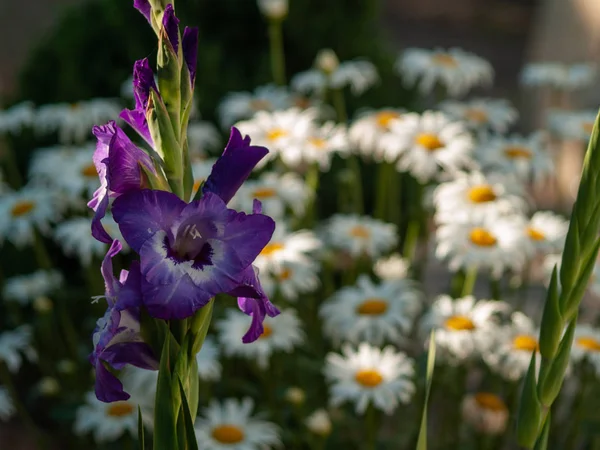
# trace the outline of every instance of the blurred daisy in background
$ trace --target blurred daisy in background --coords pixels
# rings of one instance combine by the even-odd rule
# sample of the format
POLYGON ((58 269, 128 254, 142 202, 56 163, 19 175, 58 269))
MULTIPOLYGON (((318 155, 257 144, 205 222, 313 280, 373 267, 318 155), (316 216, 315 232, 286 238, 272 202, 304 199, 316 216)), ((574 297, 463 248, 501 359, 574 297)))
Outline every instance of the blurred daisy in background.
POLYGON ((423 336, 427 336, 435 329, 435 336, 436 350, 444 361, 453 365, 459 364, 469 359, 476 358, 489 351, 494 343, 494 336, 498 331, 499 320, 502 314, 508 313, 510 306, 504 302, 492 300, 477 300, 472 296, 467 296, 453 300, 449 295, 442 295, 437 298, 421 321, 421 332, 423 336))
POLYGON ((397 253, 395 253, 387 257, 381 258, 375 262, 373 269, 376 276, 382 280, 391 281, 397 280, 401 281, 407 278, 410 265, 410 262, 397 253))
POLYGON ((42 187, 27 186, 17 192, 11 192, 0 197, 0 242, 5 239, 9 241, 19 248, 32 243, 35 238, 35 229, 43 234, 47 234, 50 230, 50 224, 60 220, 62 209, 57 193, 42 187))
POLYGON ((200 188, 203 182, 205 182, 212 170, 213 166, 218 158, 207 158, 205 159, 197 159, 191 162, 194 183, 192 191, 192 195, 195 195, 200 188))
POLYGON ((36 118, 35 108, 32 102, 26 101, 14 105, 6 109, 0 111, 0 135, 7 134, 19 135, 24 128, 28 128, 32 126, 36 118))
POLYGON ((385 145, 386 141, 383 137, 389 135, 391 123, 398 120, 402 120, 402 115, 407 112, 403 109, 393 108, 385 108, 383 109, 366 111, 356 117, 351 125, 348 133, 350 144, 357 149, 363 156, 376 162, 395 162, 399 155, 399 148, 395 145, 385 145))
POLYGON ((443 113, 431 111, 426 111, 421 115, 414 113, 408 113, 402 116, 402 120, 397 120, 390 123, 391 133, 385 136, 383 145, 387 148, 396 148, 400 157, 396 166, 399 171, 407 171, 421 183, 425 183, 434 179, 438 176, 440 169, 452 173, 456 172, 463 168, 472 166, 472 159, 471 155, 474 148, 473 138, 466 128, 463 122, 455 122, 443 113))
POLYGON ((438 48, 433 50, 410 48, 404 51, 397 60, 395 66, 396 71, 401 75, 406 85, 410 87, 418 83, 418 89, 424 94, 431 93, 438 84, 442 86, 450 96, 459 96, 466 93, 475 86, 490 86, 493 80, 494 72, 490 63, 477 55, 458 48, 442 49, 438 48))
POLYGON ((507 269, 518 271, 524 266, 526 259, 527 239, 523 230, 521 216, 496 217, 491 217, 444 223, 436 229, 436 239, 437 245, 435 253, 438 259, 447 260, 450 270, 456 271, 462 268, 469 269, 488 269, 492 271, 492 276, 497 278, 507 269))
MULTIPOLYGON (((492 370, 509 380, 515 381, 523 377, 528 370, 533 352, 539 352, 539 346, 538 341, 539 331, 534 325, 531 319, 521 312, 514 312, 511 316, 511 320, 509 324, 503 326, 497 330, 496 337, 496 341, 489 351, 483 354, 484 361, 489 365, 492 370)), ((540 357, 536 358, 537 368, 539 370, 540 357)))
POLYGON ((597 110, 570 111, 566 110, 551 110, 548 114, 548 126, 553 133, 564 139, 573 139, 580 140, 587 143, 590 138, 598 112, 597 110))
POLYGON ((290 102, 290 95, 285 87, 270 84, 263 86, 259 86, 252 93, 248 92, 231 92, 225 96, 218 107, 217 111, 220 123, 223 128, 228 128, 232 125, 240 120, 248 119, 261 110, 269 112, 286 109, 293 105, 290 102))
POLYGON ((539 87, 549 87, 566 90, 573 90, 587 87, 592 85, 596 79, 597 75, 597 68, 594 64, 588 63, 579 63, 570 65, 558 62, 536 62, 528 63, 523 69, 521 75, 521 83, 526 86, 539 87))
POLYGON ((328 413, 325 409, 322 408, 315 411, 308 416, 305 420, 305 424, 308 430, 312 433, 318 436, 325 437, 330 435, 333 427, 332 426, 331 418, 328 413))
POLYGON ((436 188, 433 194, 433 201, 435 209, 435 218, 438 223, 465 221, 470 219, 479 220, 488 217, 520 213, 524 212, 528 208, 523 196, 523 192, 519 182, 513 178, 494 173, 487 175, 477 171, 468 173, 458 172, 454 180, 442 183, 436 188))
POLYGON ((278 427, 274 424, 252 415, 254 407, 254 402, 249 396, 240 400, 229 398, 222 401, 212 400, 208 406, 200 411, 199 416, 194 427, 199 446, 204 450, 262 450, 281 446, 278 427))
POLYGON ((289 0, 258 0, 257 2, 260 12, 267 18, 271 20, 279 21, 285 18, 288 12, 289 6, 289 0))
MULTIPOLYGON (((63 285, 64 280, 61 272, 54 270, 39 270, 30 274, 16 276, 6 279, 2 292, 3 298, 7 301, 14 301, 22 305, 27 305, 37 298, 50 295, 63 285)), ((89 232, 89 220, 88 222, 88 234, 89 232)))
POLYGON ((0 168, 0 196, 1 196, 6 193, 8 193, 12 191, 12 189, 9 184, 7 184, 5 180, 6 178, 4 173, 0 168))
POLYGON ((121 110, 121 106, 117 101, 110 99, 94 99, 70 104, 63 103, 43 105, 38 109, 35 120, 35 131, 41 134, 57 132, 60 143, 65 144, 80 143, 93 137, 91 131, 94 125, 101 124, 118 117, 121 110))
POLYGON ((487 435, 501 435, 506 429, 509 417, 509 411, 508 407, 503 399, 497 395, 489 392, 478 392, 473 394, 469 394, 464 397, 461 407, 463 420, 478 432, 487 435))
POLYGON ((400 284, 398 280, 386 281, 376 284, 366 275, 362 274, 358 279, 356 285, 344 287, 321 305, 319 313, 324 323, 323 327, 324 333, 338 345, 343 342, 358 344, 363 341, 376 345, 381 345, 386 342, 397 344, 403 341, 410 331, 415 317, 420 311, 421 294, 417 291, 413 283, 409 279, 400 284))
POLYGON ((479 145, 475 153, 475 159, 487 170, 496 170, 504 173, 515 174, 525 181, 540 181, 554 173, 554 165, 547 144, 547 135, 543 132, 536 132, 528 136, 512 135, 508 137, 494 136, 479 145))
POLYGON ((232 204, 234 208, 248 213, 252 212, 255 198, 261 202, 263 213, 272 217, 276 220, 284 218, 286 209, 290 209, 295 216, 299 217, 304 213, 306 205, 312 194, 310 189, 302 178, 296 174, 290 172, 282 175, 271 172, 265 172, 259 179, 246 181, 238 191, 232 200, 232 204))
POLYGON ((242 342, 242 338, 246 333, 252 319, 240 311, 228 309, 225 318, 217 321, 218 339, 226 356, 238 356, 256 363, 260 369, 264 370, 268 368, 271 355, 275 352, 283 352, 290 353, 305 340, 305 336, 295 310, 282 310, 276 319, 266 318, 263 324, 264 330, 262 334, 256 341, 246 344, 242 342))
POLYGON ((222 143, 222 138, 220 133, 212 123, 207 121, 194 121, 189 123, 188 128, 188 149, 190 157, 193 161, 206 158, 208 151, 218 149, 222 143))
POLYGON ((26 325, 22 325, 12 330, 3 332, 0 336, 0 362, 5 363, 9 371, 13 373, 18 372, 23 362, 23 355, 28 360, 33 362, 37 361, 37 353, 31 344, 32 340, 32 330, 30 326, 26 325))
POLYGON ((600 375, 600 330, 589 325, 577 325, 571 350, 571 360, 576 363, 586 360, 593 368, 597 377, 600 375))
POLYGON ((454 119, 464 121, 473 131, 481 131, 492 130, 499 133, 506 132, 510 126, 516 122, 519 116, 518 111, 505 99, 481 98, 476 98, 463 102, 449 100, 442 102, 439 106, 440 109, 454 119))
POLYGON ((276 269, 268 272, 260 272, 260 278, 262 287, 269 297, 273 297, 278 293, 287 301, 294 302, 303 294, 314 292, 320 285, 320 280, 319 276, 320 264, 317 260, 313 258, 308 262, 281 262, 276 269))
POLYGON ((530 255, 541 254, 556 253, 563 249, 569 225, 568 220, 550 211, 537 211, 525 224, 525 233, 528 238, 530 255))
POLYGON ((219 361, 219 350, 212 336, 206 336, 200 351, 196 356, 196 360, 198 365, 198 375, 201 380, 210 381, 218 381, 221 377, 222 367, 219 361))
POLYGON ((396 225, 387 223, 367 216, 349 215, 337 214, 330 218, 325 227, 324 232, 324 242, 328 245, 335 249, 347 252, 354 258, 358 258, 365 256, 372 258, 378 258, 386 253, 396 245, 398 237, 396 225))
POLYGON ((16 412, 16 409, 14 405, 10 395, 8 391, 4 386, 0 386, 0 421, 4 422, 8 422, 11 418, 16 412))
POLYGON ((343 346, 341 354, 329 353, 326 357, 324 372, 326 379, 331 383, 330 392, 330 402, 332 406, 337 406, 347 401, 355 403, 355 409, 358 414, 364 414, 370 403, 375 408, 390 414, 402 403, 409 403, 415 391, 415 386, 412 380, 415 373, 414 362, 403 353, 397 352, 390 346, 381 349, 362 342, 355 351, 351 345, 343 346))

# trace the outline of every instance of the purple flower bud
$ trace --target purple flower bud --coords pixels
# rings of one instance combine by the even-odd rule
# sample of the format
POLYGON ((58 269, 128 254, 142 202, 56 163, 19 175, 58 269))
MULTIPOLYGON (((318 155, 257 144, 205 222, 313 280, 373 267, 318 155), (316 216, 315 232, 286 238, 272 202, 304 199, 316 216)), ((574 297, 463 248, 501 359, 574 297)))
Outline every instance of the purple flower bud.
POLYGON ((172 4, 168 4, 164 10, 163 21, 163 26, 166 32, 168 38, 175 52, 178 53, 179 43, 179 19, 175 15, 175 13, 172 4))
POLYGON ((192 28, 186 27, 184 30, 182 41, 182 49, 185 62, 190 75, 190 79, 192 87, 193 88, 195 84, 195 80, 197 67, 198 42, 199 32, 197 27, 192 28))
POLYGON ((149 0, 134 0, 134 7, 143 14, 146 19, 150 24, 151 21, 151 6, 149 2, 149 0))

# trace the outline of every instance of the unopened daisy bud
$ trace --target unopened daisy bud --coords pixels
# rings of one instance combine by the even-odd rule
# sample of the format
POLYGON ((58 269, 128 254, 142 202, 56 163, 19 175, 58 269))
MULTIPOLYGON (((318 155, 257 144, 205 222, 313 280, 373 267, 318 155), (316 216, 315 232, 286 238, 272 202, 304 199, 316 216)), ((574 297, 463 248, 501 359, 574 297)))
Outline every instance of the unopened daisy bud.
POLYGON ((314 412, 306 419, 305 423, 307 428, 313 433, 318 436, 325 437, 330 434, 332 429, 332 425, 330 417, 326 410, 320 409, 314 412))
POLYGON ((285 395, 285 399, 290 403, 296 406, 300 406, 304 403, 306 396, 304 390, 298 387, 291 387, 286 390, 285 395))
POLYGON ((409 262, 403 258, 397 253, 395 253, 387 257, 379 259, 375 264, 373 269, 375 274, 382 280, 397 280, 406 278, 409 267, 409 262))
POLYGON ((44 396, 49 397, 53 396, 59 393, 60 389, 60 386, 56 379, 52 377, 45 377, 40 380, 38 385, 38 389, 40 393, 44 396))
POLYGON ((479 393, 467 395, 463 400, 462 405, 462 413, 464 420, 479 432, 484 434, 495 435, 501 434, 505 431, 509 415, 508 409, 504 401, 498 396, 492 393, 484 392, 477 392, 479 393))
POLYGON ((74 372, 76 368, 76 364, 74 361, 66 359, 62 359, 64 360, 60 360, 57 364, 57 369, 59 373, 64 374, 70 374, 74 372))
POLYGON ((338 58, 336 54, 333 50, 329 49, 323 49, 319 51, 316 57, 315 64, 318 69, 327 74, 331 74, 338 69, 340 63, 338 58))
POLYGON ((35 299, 33 303, 33 307, 36 312, 40 314, 46 314, 53 310, 53 304, 52 300, 45 296, 40 296, 35 299))
POLYGON ((287 16, 289 7, 288 0, 259 0, 257 1, 260 12, 266 17, 271 20, 282 20, 287 16))

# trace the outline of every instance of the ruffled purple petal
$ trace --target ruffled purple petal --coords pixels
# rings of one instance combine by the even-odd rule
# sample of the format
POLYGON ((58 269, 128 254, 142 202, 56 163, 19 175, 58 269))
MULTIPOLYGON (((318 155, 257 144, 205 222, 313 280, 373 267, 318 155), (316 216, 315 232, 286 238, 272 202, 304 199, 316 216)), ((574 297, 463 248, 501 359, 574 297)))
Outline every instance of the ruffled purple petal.
POLYGON ((123 401, 129 399, 130 395, 124 392, 122 382, 106 368, 102 360, 97 360, 95 367, 96 374, 95 385, 95 390, 96 396, 100 401, 108 403, 118 401, 123 401))
POLYGON ((208 301, 216 294, 211 292, 198 288, 187 274, 185 274, 171 284, 152 284, 145 281, 142 282, 143 295, 144 302, 149 314, 153 317, 166 320, 173 319, 181 319, 192 316, 196 311, 208 303, 208 301))
POLYGON ((135 109, 131 110, 125 109, 121 112, 120 117, 140 134, 141 137, 152 147, 154 146, 148 126, 146 118, 146 111, 151 90, 158 91, 154 77, 154 74, 150 66, 147 58, 134 62, 133 79, 133 88, 135 100, 135 109))
POLYGON ((171 226, 179 217, 186 204, 174 194, 165 191, 147 190, 132 191, 117 198, 112 205, 113 217, 117 223, 124 238, 131 248, 139 253, 142 245, 158 231, 169 232, 171 226))
POLYGON ((172 4, 168 4, 164 10, 163 21, 163 26, 166 32, 168 38, 176 54, 178 53, 179 43, 179 19, 175 15, 174 9, 172 4))
POLYGON ((199 32, 197 27, 185 27, 182 40, 182 48, 184 60, 189 71, 192 88, 194 87, 197 68, 198 42, 199 32))
POLYGON ((127 276, 120 279, 121 286, 117 300, 114 307, 119 310, 138 308, 142 306, 141 283, 142 279, 140 269, 140 265, 139 261, 133 261, 130 266, 130 270, 128 271, 127 276))
POLYGON ((104 279, 106 296, 106 297, 110 307, 114 304, 114 299, 120 286, 118 281, 114 277, 112 262, 112 258, 118 254, 122 248, 122 243, 118 240, 114 240, 104 258, 101 265, 101 273, 104 279))
POLYGON ((140 190, 143 186, 144 180, 140 164, 146 167, 149 172, 155 171, 152 161, 149 155, 132 143, 125 133, 117 126, 113 137, 110 144, 110 149, 107 164, 107 171, 108 189, 113 193, 122 194, 131 190, 140 190))
POLYGON ((109 192, 107 174, 107 162, 109 155, 110 143, 116 131, 116 123, 111 121, 103 126, 94 126, 92 131, 97 140, 96 148, 93 157, 93 161, 100 180, 100 186, 94 193, 92 199, 88 202, 88 206, 95 212, 92 222, 92 236, 103 243, 111 243, 112 239, 102 225, 101 220, 105 215, 108 204, 108 198, 109 192))
POLYGON ((99 241, 108 244, 112 243, 112 238, 104 228, 101 221, 105 216, 109 201, 107 190, 106 192, 102 197, 99 204, 98 204, 92 219, 91 230, 92 236, 99 241))
POLYGON ((134 7, 143 14, 147 21, 151 23, 151 6, 149 2, 149 0, 134 0, 134 7))
POLYGON ((215 163, 210 174, 205 183, 203 189, 203 193, 210 192, 219 195, 224 202, 228 203, 251 173, 253 169, 262 158, 268 154, 267 148, 256 146, 250 146, 250 137, 242 138, 241 134, 237 128, 232 127, 229 141, 222 155, 215 163))
POLYGON ((141 111, 135 110, 124 109, 119 116, 122 120, 133 128, 153 149, 154 147, 153 140, 151 136, 146 118, 145 111, 141 111))
POLYGON ((103 355, 103 359, 113 367, 123 367, 128 364, 132 365, 139 368, 149 370, 158 370, 159 364, 150 346, 143 342, 121 342, 113 345, 103 355))

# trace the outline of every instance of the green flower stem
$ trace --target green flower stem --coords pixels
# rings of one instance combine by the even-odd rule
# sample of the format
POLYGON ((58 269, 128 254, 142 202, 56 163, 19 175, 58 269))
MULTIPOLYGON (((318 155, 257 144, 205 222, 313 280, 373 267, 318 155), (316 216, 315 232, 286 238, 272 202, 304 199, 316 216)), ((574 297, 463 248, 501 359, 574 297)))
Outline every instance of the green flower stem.
POLYGON ((311 228, 317 215, 317 195, 320 179, 320 172, 318 164, 314 163, 308 168, 305 177, 305 181, 311 192, 311 197, 307 203, 304 221, 304 227, 311 228))
POLYGON ((412 263, 414 261, 420 229, 420 221, 414 218, 409 221, 402 251, 403 257, 412 263))
POLYGON ((334 108, 337 114, 338 122, 343 123, 341 124, 346 124, 348 120, 348 116, 346 106, 343 90, 339 88, 331 88, 330 93, 331 91, 331 97, 334 108))
POLYGON ((393 164, 391 164, 392 172, 390 176, 389 189, 387 197, 388 198, 387 211, 387 216, 389 221, 399 226, 401 221, 402 199, 401 191, 402 181, 402 174, 397 172, 393 164))
POLYGON ((270 20, 269 25, 269 32, 270 52, 272 76, 275 83, 281 86, 286 85, 285 62, 285 55, 283 43, 282 20, 270 20))
POLYGON ((364 419, 366 436, 366 445, 365 450, 376 450, 377 446, 378 425, 377 416, 377 412, 375 408, 371 402, 367 408, 364 419))
POLYGON ((381 220, 386 220, 388 201, 391 192, 390 187, 392 179, 394 167, 390 164, 385 162, 380 163, 378 168, 377 187, 374 191, 374 200, 373 202, 375 206, 374 213, 374 217, 381 220))
POLYGON ((463 283, 461 294, 461 297, 467 296, 472 294, 475 284, 477 277, 478 272, 478 268, 475 266, 467 268, 465 277, 463 283))
POLYGON ((0 139, 0 150, 6 171, 8 181, 11 186, 17 191, 23 184, 23 180, 19 170, 13 149, 6 141, 5 139, 0 139))
POLYGON ((348 168, 353 175, 352 180, 352 186, 353 198, 352 197, 353 208, 352 209, 354 213, 359 214, 363 214, 364 210, 363 189, 362 181, 361 168, 359 157, 355 155, 351 155, 347 158, 348 164, 348 168))
POLYGON ((584 361, 580 377, 580 386, 569 409, 571 418, 564 446, 564 450, 572 450, 576 449, 581 428, 581 424, 584 418, 585 402, 586 398, 590 396, 590 388, 594 380, 586 361, 584 361))
POLYGON ((489 280, 489 285, 490 295, 492 299, 497 300, 501 300, 502 298, 502 294, 501 290, 500 281, 499 279, 492 276, 491 276, 489 280))
POLYGON ((34 230, 34 239, 33 244, 35 256, 39 267, 43 269, 48 270, 53 267, 49 254, 45 245, 42 237, 38 230, 34 230))

